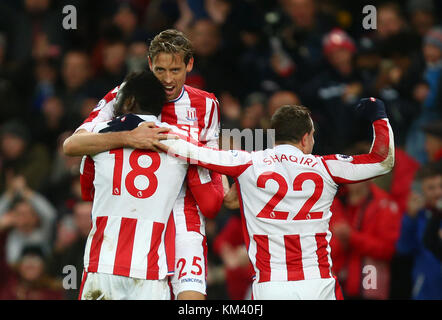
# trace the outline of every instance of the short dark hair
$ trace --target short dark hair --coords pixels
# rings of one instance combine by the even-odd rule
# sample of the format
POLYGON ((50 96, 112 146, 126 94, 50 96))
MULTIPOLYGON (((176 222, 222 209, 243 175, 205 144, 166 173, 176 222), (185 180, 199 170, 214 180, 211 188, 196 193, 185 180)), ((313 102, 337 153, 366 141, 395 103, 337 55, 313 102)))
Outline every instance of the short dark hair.
POLYGON ((311 119, 311 113, 307 107, 300 105, 283 105, 274 114, 271 119, 271 128, 275 130, 275 142, 292 141, 298 143, 306 133, 310 133, 313 129, 313 123, 311 119))
POLYGON ((189 39, 181 32, 177 30, 173 29, 168 29, 161 32, 157 35, 154 38, 150 43, 148 53, 149 58, 153 61, 154 57, 160 53, 168 53, 172 54, 181 53, 183 56, 183 62, 187 65, 190 60, 193 56, 193 48, 191 43, 189 39))
POLYGON ((146 70, 144 71, 130 73, 125 79, 117 95, 117 100, 114 112, 114 116, 119 116, 129 112, 133 112, 147 114, 152 114, 156 116, 160 114, 163 106, 168 101, 162 84, 151 71, 146 70), (127 106, 126 102, 131 105, 127 106))

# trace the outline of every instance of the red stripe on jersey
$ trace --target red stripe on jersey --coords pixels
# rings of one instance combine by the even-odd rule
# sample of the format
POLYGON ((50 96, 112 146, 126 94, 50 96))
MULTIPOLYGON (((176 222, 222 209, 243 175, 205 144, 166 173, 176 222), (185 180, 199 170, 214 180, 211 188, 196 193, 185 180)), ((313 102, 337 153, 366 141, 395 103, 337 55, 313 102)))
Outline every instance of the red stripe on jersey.
POLYGON ((344 298, 341 287, 336 276, 333 275, 333 277, 335 280, 335 294, 336 300, 344 300, 344 298))
POLYGON ((161 121, 169 124, 176 125, 178 121, 175 109, 175 103, 173 102, 168 102, 163 106, 161 114, 161 121))
POLYGON ((171 212, 169 219, 167 223, 165 234, 165 247, 167 264, 168 268, 168 272, 173 272, 174 270, 175 254, 175 240, 176 232, 174 219, 173 212, 171 212))
POLYGON ((187 188, 186 193, 184 199, 184 214, 187 230, 188 231, 192 231, 200 233, 200 229, 201 225, 200 217, 198 213, 198 208, 197 210, 196 202, 190 190, 190 188, 187 188))
POLYGON ((120 228, 116 254, 114 262, 114 267, 113 274, 129 277, 130 271, 132 256, 134 241, 137 220, 130 218, 122 218, 120 228))
POLYGON ((317 247, 316 253, 317 255, 319 267, 321 278, 329 278, 331 277, 330 272, 330 265, 328 259, 328 253, 327 249, 328 243, 326 239, 327 234, 325 233, 317 233, 315 236, 317 247))
POLYGON ((97 272, 98 267, 101 248, 102 246, 104 230, 106 226, 108 218, 107 216, 100 216, 102 217, 97 217, 95 222, 96 224, 96 230, 92 239, 91 244, 90 250, 89 263, 88 272, 97 272))
POLYGON ((81 300, 82 295, 84 286, 87 276, 87 272, 84 270, 83 269, 82 279, 79 291, 78 300, 81 300))
POLYGON ((287 281, 305 280, 304 275, 302 261, 302 253, 300 241, 300 235, 284 235, 284 239, 286 254, 287 276, 287 281))
POLYGON ((208 264, 208 253, 207 238, 208 237, 204 236, 202 242, 204 258, 205 268, 205 277, 207 280, 208 270, 207 266, 208 264))
POLYGON ((207 126, 207 130, 210 130, 213 120, 213 116, 216 106, 215 108, 216 104, 214 100, 212 103, 209 119, 209 121, 207 126))
POLYGON ((239 202, 241 215, 242 227, 244 242, 246 246, 247 250, 249 250, 250 241, 249 234, 247 228, 246 221, 244 213, 244 207, 242 198, 241 193, 240 185, 238 179, 234 179, 236 186, 239 202))
POLYGON ((154 280, 159 278, 159 267, 158 262, 159 258, 158 251, 162 238, 162 234, 165 227, 164 223, 153 222, 152 233, 150 248, 147 259, 148 261, 147 271, 146 278, 148 280, 154 280))
POLYGON ((257 250, 256 255, 256 266, 260 272, 259 273, 259 282, 263 282, 270 281, 271 275, 270 259, 268 235, 253 235, 253 238, 256 243, 257 250))
POLYGON ((89 114, 88 118, 87 118, 83 121, 83 125, 85 123, 91 122, 94 118, 96 118, 99 113, 101 110, 102 109, 94 111, 93 111, 89 114))

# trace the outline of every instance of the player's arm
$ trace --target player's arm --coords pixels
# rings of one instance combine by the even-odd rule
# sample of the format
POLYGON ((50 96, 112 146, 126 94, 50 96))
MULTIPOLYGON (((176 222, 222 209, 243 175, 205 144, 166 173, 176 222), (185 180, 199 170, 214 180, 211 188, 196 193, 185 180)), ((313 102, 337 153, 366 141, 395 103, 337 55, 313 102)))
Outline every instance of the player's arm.
MULTIPOLYGON (((222 175, 216 172, 207 170, 208 169, 191 165, 188 170, 187 181, 189 187, 203 215, 209 218, 213 218, 220 210, 223 203, 224 195, 224 188, 222 180, 222 175)), ((218 141, 220 124, 219 121, 219 103, 215 96, 211 95, 210 97, 212 102, 210 110, 207 113, 205 117, 205 126, 201 132, 200 137, 200 141, 207 147, 218 149, 219 147, 218 141)))
POLYGON ((356 155, 348 157, 344 157, 340 155, 330 155, 321 157, 323 163, 333 180, 338 184, 351 183, 355 183, 376 177, 390 172, 394 166, 394 139, 392 129, 386 114, 384 103, 380 99, 369 98, 361 99, 357 109, 363 116, 371 120, 373 129, 373 141, 369 154, 356 155))
POLYGON ((245 151, 237 150, 233 150, 225 151, 207 147, 188 137, 184 137, 179 135, 179 139, 174 139, 164 140, 156 144, 156 147, 169 154, 170 156, 177 157, 184 159, 191 164, 195 164, 202 167, 215 172, 233 177, 237 177, 243 173, 252 163, 251 154, 245 151))
POLYGON ((66 155, 71 156, 91 155, 117 148, 126 147, 145 149, 156 150, 153 143, 163 139, 167 138, 160 133, 169 131, 165 128, 161 129, 155 128, 153 123, 144 124, 131 132, 111 132, 104 134, 99 134, 93 131, 98 124, 112 120, 114 113, 114 106, 119 86, 109 92, 101 99, 97 105, 74 134, 65 140, 63 144, 63 150, 66 155))
POLYGON ((81 196, 83 201, 93 201, 95 189, 94 188, 95 168, 93 159, 89 156, 83 156, 82 161, 80 167, 80 176, 81 196))
POLYGON ((203 215, 208 218, 214 218, 220 210, 223 203, 224 191, 221 175, 215 172, 211 172, 206 169, 194 165, 190 165, 187 174, 187 184, 199 207, 203 215))
POLYGON ((63 150, 66 155, 70 156, 91 155, 117 148, 128 147, 136 149, 147 149, 155 151, 160 151, 155 148, 155 143, 163 139, 167 139, 167 135, 163 134, 171 130, 168 128, 157 128, 154 123, 147 122, 130 131, 112 132, 102 133, 88 132, 84 129, 81 129, 66 139, 63 144, 63 150))

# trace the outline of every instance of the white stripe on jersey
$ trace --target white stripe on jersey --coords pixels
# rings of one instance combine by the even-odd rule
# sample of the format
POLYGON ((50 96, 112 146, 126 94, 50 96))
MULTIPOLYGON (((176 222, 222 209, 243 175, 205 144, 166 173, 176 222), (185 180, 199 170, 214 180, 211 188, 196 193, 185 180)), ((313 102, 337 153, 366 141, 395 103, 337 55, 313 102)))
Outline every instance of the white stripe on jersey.
POLYGON ((138 253, 144 253, 142 254, 132 254, 132 260, 131 264, 140 268, 131 268, 130 277, 141 278, 145 278, 147 269, 147 255, 149 251, 150 247, 152 231, 152 222, 142 219, 138 219, 137 222, 134 240, 133 252, 138 253))

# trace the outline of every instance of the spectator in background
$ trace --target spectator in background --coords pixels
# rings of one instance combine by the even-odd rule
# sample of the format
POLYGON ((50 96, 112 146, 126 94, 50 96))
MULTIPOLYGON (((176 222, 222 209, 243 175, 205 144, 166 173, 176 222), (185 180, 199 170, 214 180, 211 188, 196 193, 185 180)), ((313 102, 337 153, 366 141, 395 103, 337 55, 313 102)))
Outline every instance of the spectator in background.
POLYGON ((41 59, 35 62, 34 73, 35 81, 36 83, 34 88, 32 106, 32 110, 34 114, 41 110, 44 103, 47 99, 55 94, 58 70, 58 66, 54 60, 46 59, 41 59))
POLYGON ((442 83, 441 79, 442 69, 442 28, 438 27, 430 30, 425 36, 422 49, 423 57, 423 63, 416 62, 411 71, 410 75, 412 84, 408 85, 415 101, 419 104, 420 112, 414 120, 409 126, 406 144, 407 152, 422 164, 428 161, 427 155, 424 149, 424 143, 425 139, 424 135, 421 131, 422 126, 434 120, 441 118, 441 112, 442 106, 441 93, 442 83))
POLYGON ((271 64, 274 71, 279 77, 284 78, 290 77, 295 86, 291 89, 300 89, 295 87, 310 79, 320 70, 323 61, 322 54, 322 39, 326 32, 330 30, 334 23, 329 17, 325 16, 319 12, 316 1, 312 0, 285 0, 281 2, 282 16, 279 27, 275 26, 274 34, 279 41, 272 40, 271 64), (286 59, 283 49, 289 55, 286 59))
POLYGON ((247 96, 241 117, 240 125, 242 129, 256 129, 265 128, 269 126, 268 120, 266 117, 266 99, 264 95, 260 93, 252 93, 247 96))
POLYGON ((186 83, 201 89, 212 92, 218 97, 224 91, 232 92, 232 89, 235 87, 236 79, 230 68, 224 68, 230 63, 225 59, 226 55, 221 46, 221 36, 219 26, 209 19, 201 19, 193 22, 189 28, 189 37, 192 43, 194 51, 194 68, 187 78, 186 83))
POLYGON ((3 124, 0 129, 0 157, 1 161, 0 182, 0 192, 5 191, 6 185, 6 179, 8 174, 14 176, 23 176, 31 189, 39 190, 45 181, 49 172, 50 166, 50 160, 46 146, 36 143, 32 144, 30 133, 27 127, 20 121, 11 120, 3 124))
POLYGON ((4 216, 0 217, 0 300, 60 300, 64 297, 61 283, 51 278, 46 274, 45 267, 45 256, 41 248, 37 246, 28 246, 23 248, 18 262, 16 266, 12 267, 6 263, 4 246, 6 237, 8 233, 8 229, 13 222, 4 216))
MULTIPOLYGON (((328 69, 318 75, 299 92, 303 94, 301 98, 306 104, 311 105, 313 116, 316 120, 318 125, 317 130, 319 144, 315 148, 317 154, 330 153, 330 150, 341 150, 364 137, 360 135, 361 127, 358 123, 352 106, 364 95, 361 79, 354 67, 353 57, 356 51, 356 47, 354 41, 345 31, 338 29, 333 29, 331 32, 327 33, 323 40, 323 53, 327 60, 329 65, 328 69)), ((367 128, 366 132, 370 132, 367 128)))
POLYGON ((442 163, 442 120, 437 120, 427 124, 427 125, 423 126, 422 130, 425 136, 424 148, 428 158, 429 162, 438 162, 442 163))
POLYGON ((435 8, 433 0, 407 0, 407 9, 411 22, 414 31, 422 38, 426 35, 429 30, 435 25, 436 17, 435 12, 435 8))
POLYGON ((147 44, 145 40, 133 41, 129 46, 126 60, 126 64, 128 69, 127 71, 128 73, 135 72, 139 72, 146 69, 148 66, 148 62, 146 58, 148 53, 148 49, 147 44))
POLYGON ((8 43, 6 34, 0 32, 0 101, 3 101, 0 105, 0 124, 12 118, 17 117, 22 115, 24 107, 20 103, 21 99, 20 98, 19 91, 16 85, 13 69, 10 62, 7 60, 8 43))
POLYGON ((442 225, 441 204, 438 202, 436 210, 433 211, 430 219, 427 224, 424 234, 423 239, 424 246, 430 251, 442 262, 442 225))
POLYGON ((213 248, 214 252, 220 256, 225 268, 225 272, 227 291, 230 299, 235 300, 251 300, 251 285, 253 281, 254 271, 253 267, 248 257, 243 237, 243 232, 241 218, 238 211, 237 214, 230 216, 226 224, 223 228, 217 235, 214 241, 213 248))
POLYGON ((34 139, 40 143, 48 147, 48 151, 52 154, 56 151, 57 145, 57 137, 61 135, 64 132, 71 128, 71 119, 67 119, 65 108, 61 99, 55 96, 50 96, 44 102, 41 111, 34 117, 34 121, 32 123, 32 131, 34 135, 34 139))
MULTIPOLYGON (((390 196, 370 181, 353 184, 349 184, 340 190, 340 194, 335 199, 331 208, 333 215, 330 222, 330 226, 333 236, 330 244, 332 251, 333 267, 343 288, 345 298, 356 299, 388 299, 390 287, 390 261, 395 251, 395 244, 399 235, 400 223, 400 215, 397 204, 391 200, 390 196), (376 273, 370 275, 375 277, 376 286, 372 288, 365 288, 362 281, 367 275, 366 266, 375 266, 376 273)), ((357 146, 348 153, 359 154, 366 152, 365 147, 357 146)))
POLYGON ((287 91, 281 90, 283 91, 277 91, 275 92, 269 97, 267 105, 267 109, 268 117, 271 118, 272 116, 278 108, 284 105, 300 105, 301 103, 300 99, 298 95, 291 91, 287 91))
POLYGON ((97 84, 99 92, 104 95, 110 88, 114 88, 122 83, 126 75, 127 71, 126 61, 127 47, 126 43, 121 39, 114 39, 116 40, 106 42, 103 47, 101 59, 102 63, 101 69, 97 72, 96 79, 97 84))
POLYGON ((12 37, 12 43, 11 52, 16 62, 23 63, 27 62, 32 58, 37 59, 53 57, 59 57, 63 48, 64 44, 62 22, 62 15, 58 12, 51 10, 51 0, 22 0, 23 6, 23 11, 16 12, 14 22, 12 37))
POLYGON ((437 209, 437 204, 442 198, 442 173, 440 164, 427 164, 417 172, 415 189, 409 199, 407 210, 402 219, 402 225, 399 239, 396 245, 398 252, 403 255, 408 255, 412 256, 414 261, 411 276, 413 288, 411 293, 412 299, 442 299, 442 268, 441 261, 430 251, 425 246, 423 240, 425 229, 430 218, 437 209))
POLYGON ((79 202, 74 205, 72 215, 67 215, 61 220, 57 230, 57 235, 55 241, 54 250, 48 264, 50 266, 49 273, 53 276, 61 280, 65 275, 63 272, 63 268, 68 265, 74 265, 77 273, 76 291, 73 289, 65 291, 65 298, 71 300, 78 299, 80 284, 84 267, 83 261, 86 242, 92 223, 91 217, 92 207, 92 202, 79 202))
POLYGON ((125 2, 119 4, 112 18, 112 22, 119 27, 123 34, 123 38, 126 43, 130 43, 138 39, 143 39, 147 40, 147 33, 143 29, 139 27, 139 23, 138 18, 135 7, 129 3, 125 2))
POLYGON ((57 96, 59 96, 65 107, 67 116, 74 121, 79 118, 79 114, 81 109, 81 103, 86 94, 88 87, 90 84, 91 72, 91 68, 88 54, 86 52, 78 50, 70 50, 64 55, 62 65, 62 86, 57 91, 57 96))
POLYGON ((80 173, 81 157, 69 157, 64 154, 63 149, 63 141, 73 133, 70 131, 66 131, 57 137, 57 147, 52 156, 52 169, 47 178, 47 182, 42 192, 51 202, 57 209, 60 215, 71 212, 74 204, 81 200, 81 193, 79 177, 80 173))
POLYGON ((13 222, 9 225, 14 228, 9 231, 6 243, 6 256, 8 264, 12 264, 17 262, 24 247, 29 244, 38 245, 44 250, 44 253, 48 253, 51 247, 51 243, 53 231, 53 224, 56 216, 56 212, 53 206, 40 194, 34 191, 27 186, 26 181, 23 177, 18 176, 10 179, 7 190, 0 198, 0 216, 7 216, 9 220, 13 222))

